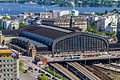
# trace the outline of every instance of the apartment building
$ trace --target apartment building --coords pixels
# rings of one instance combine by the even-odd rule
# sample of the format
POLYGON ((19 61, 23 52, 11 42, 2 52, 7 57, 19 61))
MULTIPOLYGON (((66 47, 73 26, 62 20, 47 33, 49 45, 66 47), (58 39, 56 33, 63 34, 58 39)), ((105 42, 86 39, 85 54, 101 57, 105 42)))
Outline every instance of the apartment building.
POLYGON ((17 54, 10 49, 5 46, 0 45, 0 80, 19 80, 19 59, 17 58, 19 58, 18 54, 17 54))
POLYGON ((87 21, 85 17, 83 16, 73 16, 72 19, 72 25, 70 26, 71 22, 70 19, 71 21, 71 17, 69 16, 66 16, 62 17, 49 19, 45 19, 40 22, 44 25, 56 26, 63 27, 79 27, 81 29, 82 29, 83 32, 86 31, 87 27, 87 21))
POLYGON ((5 30, 9 30, 18 29, 19 27, 19 21, 15 20, 2 20, 2 28, 5 30))

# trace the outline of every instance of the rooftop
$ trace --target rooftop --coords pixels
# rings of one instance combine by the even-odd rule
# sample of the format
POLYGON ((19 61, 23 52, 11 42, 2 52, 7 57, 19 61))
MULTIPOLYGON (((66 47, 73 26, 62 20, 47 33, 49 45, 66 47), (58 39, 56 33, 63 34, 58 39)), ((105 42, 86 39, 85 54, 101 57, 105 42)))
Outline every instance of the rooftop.
POLYGON ((22 28, 20 28, 16 30, 6 30, 2 31, 2 34, 5 35, 17 35, 23 32, 28 32, 43 36, 49 38, 53 40, 57 38, 68 34, 76 30, 66 28, 58 27, 49 26, 36 24, 32 24, 34 25, 29 25, 22 28))
POLYGON ((23 41, 28 42, 28 41, 32 43, 37 47, 47 47, 47 46, 43 44, 32 40, 24 37, 18 37, 18 39, 23 41))
POLYGON ((1 54, 8 53, 12 53, 12 50, 10 49, 0 49, 0 54, 3 53, 1 54))

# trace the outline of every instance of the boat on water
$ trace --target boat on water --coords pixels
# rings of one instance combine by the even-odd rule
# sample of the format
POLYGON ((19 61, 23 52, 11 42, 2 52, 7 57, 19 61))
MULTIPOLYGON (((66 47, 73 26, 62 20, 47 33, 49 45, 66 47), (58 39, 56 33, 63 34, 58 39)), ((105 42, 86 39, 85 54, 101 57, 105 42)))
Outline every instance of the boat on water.
POLYGON ((48 11, 47 7, 46 10, 47 11, 48 11))
POLYGON ((2 12, 4 10, 2 7, 2 12))
POLYGON ((10 9, 7 10, 10 11, 10 9))
POLYGON ((45 8, 43 5, 42 8, 45 8))
POLYGON ((31 2, 26 2, 23 4, 38 4, 35 2, 29 1, 31 2))

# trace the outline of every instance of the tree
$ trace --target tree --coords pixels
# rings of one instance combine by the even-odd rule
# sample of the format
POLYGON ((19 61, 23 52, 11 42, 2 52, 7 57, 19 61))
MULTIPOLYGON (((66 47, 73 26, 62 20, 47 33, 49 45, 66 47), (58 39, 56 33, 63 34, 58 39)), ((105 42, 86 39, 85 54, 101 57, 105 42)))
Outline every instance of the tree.
POLYGON ((44 80, 51 80, 49 78, 44 75, 46 74, 41 74, 41 77, 40 75, 39 79, 44 80))
POLYGON ((20 59, 19 64, 20 67, 24 66, 23 60, 22 62, 20 59))
POLYGON ((28 73, 27 69, 26 71, 25 69, 24 73, 28 73))
POLYGON ((15 28, 15 26, 13 26, 13 31, 15 28))
POLYGON ((19 27, 22 27, 27 25, 23 22, 22 21, 19 25, 19 27))
POLYGON ((87 31, 93 31, 93 30, 88 24, 87 29, 87 31))
POLYGON ((13 20, 12 19, 6 16, 4 16, 3 19, 9 20, 13 20))
POLYGON ((106 10, 105 13, 106 14, 109 12, 106 10))

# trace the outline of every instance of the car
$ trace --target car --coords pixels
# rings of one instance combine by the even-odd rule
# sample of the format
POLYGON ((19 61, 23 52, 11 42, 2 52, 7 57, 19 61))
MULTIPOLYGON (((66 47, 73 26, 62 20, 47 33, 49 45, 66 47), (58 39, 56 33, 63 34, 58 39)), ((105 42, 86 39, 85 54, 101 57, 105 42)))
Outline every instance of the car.
POLYGON ((28 67, 29 70, 33 70, 33 68, 32 67, 28 67))
POLYGON ((55 77, 52 77, 53 80, 55 80, 55 77))
POLYGON ((41 70, 38 70, 39 73, 41 73, 41 70))
POLYGON ((40 72, 45 74, 45 72, 43 71, 40 72))
POLYGON ((30 70, 30 68, 27 69, 30 70))
POLYGON ((51 75, 47 74, 46 75, 46 76, 51 78, 51 75))
POLYGON ((35 71, 37 71, 37 68, 35 68, 35 71))

